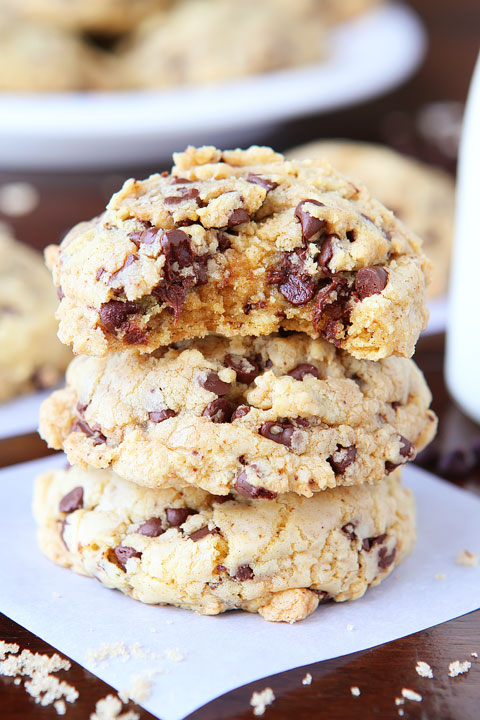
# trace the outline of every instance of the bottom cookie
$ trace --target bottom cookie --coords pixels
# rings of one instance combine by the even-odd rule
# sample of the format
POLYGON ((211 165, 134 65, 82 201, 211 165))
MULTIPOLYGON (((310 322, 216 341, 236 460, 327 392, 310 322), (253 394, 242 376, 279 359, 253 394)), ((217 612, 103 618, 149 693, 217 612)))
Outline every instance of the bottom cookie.
POLYGON ((144 488, 124 480, 107 470, 85 470, 73 467, 66 470, 55 470, 38 477, 35 485, 34 508, 40 547, 50 559, 79 573, 92 576, 108 587, 117 589, 145 603, 174 605, 211 615, 233 609, 259 612, 266 620, 292 622, 308 617, 321 602, 353 600, 361 597, 368 587, 380 583, 412 550, 415 539, 415 508, 412 494, 400 484, 400 470, 396 471, 375 486, 364 485, 323 491, 309 499, 288 493, 273 499, 248 499, 242 496, 218 497, 194 488, 157 490, 144 488))

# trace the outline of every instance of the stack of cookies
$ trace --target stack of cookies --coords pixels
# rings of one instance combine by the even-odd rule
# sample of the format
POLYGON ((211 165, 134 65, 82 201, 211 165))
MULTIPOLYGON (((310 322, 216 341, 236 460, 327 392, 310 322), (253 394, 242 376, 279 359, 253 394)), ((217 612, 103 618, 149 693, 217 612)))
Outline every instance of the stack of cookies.
POLYGON ((425 297, 429 266, 417 237, 363 189, 320 161, 288 161, 268 148, 228 151, 205 147, 176 154, 173 170, 141 181, 128 180, 100 217, 76 226, 59 246, 46 250, 60 298, 60 338, 79 354, 68 369, 66 387, 54 393, 42 407, 40 431, 51 447, 64 450, 73 467, 50 472, 37 479, 34 506, 41 548, 50 558, 147 603, 177 605, 210 615, 236 608, 260 613, 265 619, 292 622, 307 617, 322 601, 355 599, 386 577, 414 546, 415 516, 412 494, 401 485, 400 468, 430 441, 437 427, 424 377, 409 357, 426 322, 425 297))

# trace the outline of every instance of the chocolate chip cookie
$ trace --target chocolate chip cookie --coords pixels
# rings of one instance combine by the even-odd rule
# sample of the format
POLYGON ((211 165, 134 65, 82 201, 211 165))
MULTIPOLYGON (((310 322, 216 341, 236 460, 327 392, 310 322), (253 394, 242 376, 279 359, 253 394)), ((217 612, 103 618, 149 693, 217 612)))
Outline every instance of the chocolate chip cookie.
POLYGON ((116 75, 120 83, 128 87, 165 87, 186 84, 212 83, 314 62, 323 59, 326 51, 326 24, 322 5, 314 0, 261 0, 244 0, 240 3, 236 0, 181 0, 172 5, 166 12, 148 20, 129 37, 120 51, 119 68, 116 75))
POLYGON ((112 471, 72 469, 47 472, 36 480, 34 507, 40 546, 49 558, 80 573, 92 576, 108 587, 118 589, 138 600, 151 604, 170 604, 212 615, 231 609, 259 612, 266 620, 292 622, 305 618, 327 600, 344 601, 361 597, 368 587, 380 583, 413 548, 415 537, 415 510, 412 494, 399 483, 399 470, 378 484, 328 490, 307 500, 291 493, 275 499, 251 500, 240 494, 230 498, 216 497, 191 487, 182 491, 146 489, 118 478, 112 471))
POLYGON ((167 6, 167 0, 67 0, 6 0, 2 0, 2 6, 22 20, 30 20, 35 22, 76 31, 86 31, 110 35, 128 31, 140 21, 167 6))
POLYGON ((81 356, 72 361, 67 374, 67 386, 45 401, 41 411, 40 432, 52 448, 63 448, 72 464, 113 469, 120 477, 155 488, 196 486, 220 496, 234 491, 250 498, 272 497, 289 491, 308 496, 331 486, 378 482, 398 465, 406 463, 433 438, 437 418, 429 409, 430 393, 418 368, 410 359, 392 357, 375 363, 353 358, 326 342, 295 333, 287 337, 274 336, 228 340, 214 337, 184 343, 151 356, 136 356, 131 353, 112 354, 104 358, 81 356))
POLYGON ((17 241, 0 227, 0 402, 25 392, 57 385, 72 354, 58 340, 56 333, 57 328, 54 315, 57 302, 48 272, 44 267, 41 255, 17 241))
POLYGON ((46 253, 61 300, 58 312, 61 339, 80 353, 99 355, 131 348, 142 354, 177 341, 217 333, 225 336, 266 335, 281 328, 324 338, 358 358, 377 360, 391 355, 410 356, 428 315, 424 300, 431 265, 421 250, 421 242, 393 214, 361 188, 325 164, 306 161, 288 161, 267 147, 222 152, 212 147, 192 148, 176 155, 173 170, 141 181, 130 179, 111 199, 103 216, 74 227, 59 247, 51 246, 46 253))
POLYGON ((51 92, 98 88, 104 86, 107 70, 107 58, 100 50, 90 45, 80 37, 62 29, 42 24, 36 24, 22 21, 0 10, 0 44, 2 51, 2 61, 0 65, 0 91, 19 92, 51 92))
POLYGON ((446 294, 454 229, 455 180, 445 171, 402 155, 384 146, 340 140, 314 142, 294 149, 287 153, 287 157, 328 161, 341 172, 365 184, 372 195, 393 211, 404 223, 422 238, 425 253, 433 263, 432 281, 428 292, 429 298, 446 294))

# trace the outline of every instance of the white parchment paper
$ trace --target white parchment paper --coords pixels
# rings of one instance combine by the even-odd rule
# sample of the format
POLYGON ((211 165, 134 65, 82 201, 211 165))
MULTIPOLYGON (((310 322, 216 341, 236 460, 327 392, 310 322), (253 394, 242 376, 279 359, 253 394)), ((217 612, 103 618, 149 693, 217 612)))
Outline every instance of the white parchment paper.
POLYGON ((415 553, 381 585, 371 590, 360 600, 350 603, 325 605, 306 620, 295 625, 271 624, 256 615, 238 612, 208 617, 174 608, 145 606, 95 582, 53 565, 41 555, 35 544, 35 530, 30 510, 33 475, 54 465, 62 465, 65 461, 62 455, 0 471, 0 546, 2 550, 0 585, 0 610, 119 690, 128 687, 132 675, 152 666, 164 671, 155 676, 152 695, 143 706, 163 720, 178 720, 214 698, 238 686, 284 670, 365 649, 418 631, 474 610, 480 606, 480 567, 457 566, 454 559, 461 548, 480 553, 480 499, 412 466, 405 471, 405 482, 415 490, 419 511, 419 537, 415 553), (87 649, 120 641, 128 645, 138 642, 149 652, 161 653, 177 648, 184 657, 183 662, 174 662, 166 656, 161 660, 112 660, 102 668, 88 660, 87 649), (434 579, 438 573, 446 574, 444 580, 434 579))
POLYGON ((40 405, 53 390, 45 390, 21 396, 5 403, 0 403, 0 440, 6 438, 34 432, 37 430, 40 405))

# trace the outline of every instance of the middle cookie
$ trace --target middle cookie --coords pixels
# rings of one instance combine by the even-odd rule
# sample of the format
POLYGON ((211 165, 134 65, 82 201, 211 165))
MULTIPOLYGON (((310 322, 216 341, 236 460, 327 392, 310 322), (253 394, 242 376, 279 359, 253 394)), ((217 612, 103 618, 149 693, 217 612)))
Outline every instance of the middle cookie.
POLYGON ((313 340, 302 334, 286 336, 228 339, 213 337, 181 343, 149 356, 120 353, 101 358, 80 356, 72 362, 67 373, 67 387, 52 394, 41 409, 40 432, 52 448, 63 448, 72 464, 112 469, 123 478, 152 488, 183 488, 191 485, 221 496, 233 490, 248 497, 272 498, 281 493, 293 492, 306 496, 333 486, 378 482, 396 467, 409 461, 432 439, 436 426, 435 414, 429 409, 431 395, 421 373, 411 359, 392 357, 376 362, 356 359, 323 340, 313 340))

